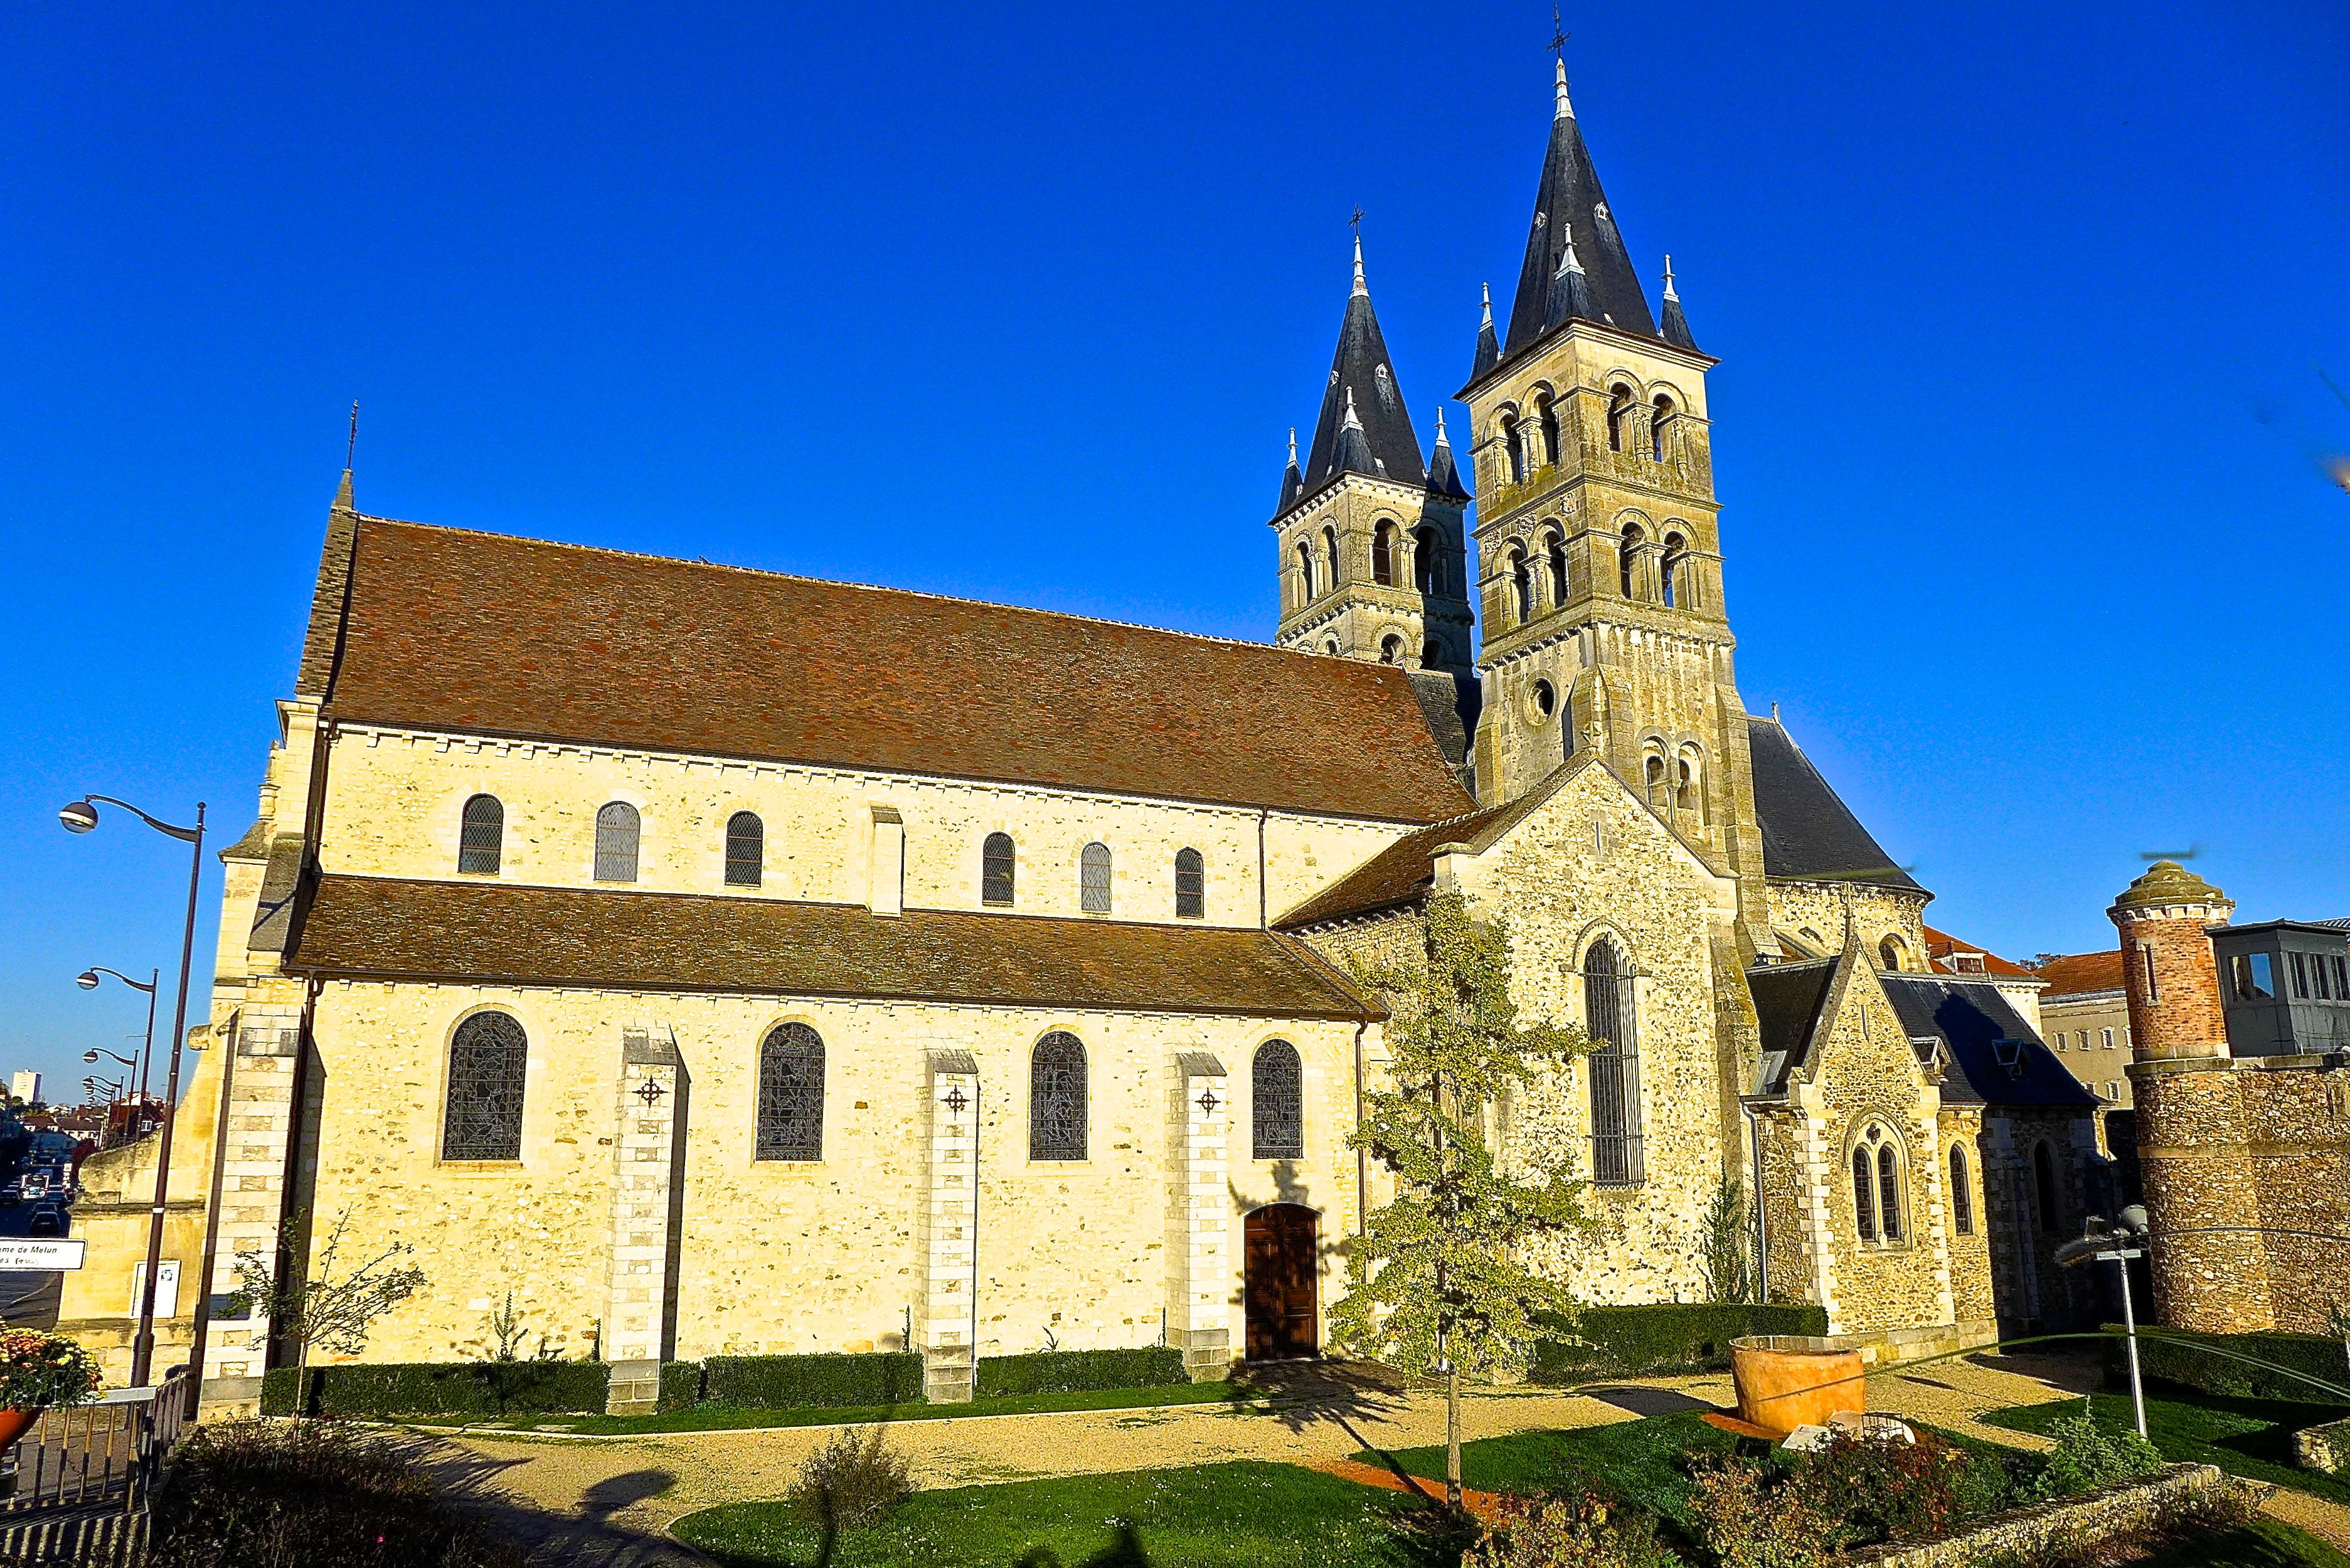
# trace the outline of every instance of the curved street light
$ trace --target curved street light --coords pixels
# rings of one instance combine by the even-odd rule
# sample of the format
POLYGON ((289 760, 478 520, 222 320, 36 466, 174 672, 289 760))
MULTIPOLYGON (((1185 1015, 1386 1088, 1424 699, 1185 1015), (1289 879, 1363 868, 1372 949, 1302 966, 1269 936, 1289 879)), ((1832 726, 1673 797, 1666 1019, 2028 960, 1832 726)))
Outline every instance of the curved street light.
MULTIPOLYGON (((83 835, 99 826, 100 803, 126 810, 160 833, 190 845, 192 854, 182 957, 171 1042, 172 1049, 164 1106, 160 1125, 156 1179, 150 1223, 145 1276, 140 1294, 138 1334, 134 1341, 131 1384, 142 1387, 150 1382, 154 1345, 154 1324, 172 1151, 172 1135, 176 1118, 180 1070, 197 916, 206 805, 199 801, 193 826, 182 827, 169 824, 120 799, 93 793, 59 808, 59 824, 68 832, 83 835)), ((193 1367, 191 1415, 200 1396, 203 1367, 193 1367)))
POLYGON ((125 1056, 106 1048, 91 1048, 83 1054, 85 1063, 95 1063, 103 1055, 127 1067, 136 1067, 138 1064, 137 1058, 125 1056))
MULTIPOLYGON (((142 1106, 147 1096, 153 1043, 155 1007, 160 981, 160 971, 151 971, 151 981, 141 982, 119 971, 102 965, 89 967, 76 977, 75 984, 85 990, 95 990, 101 982, 100 976, 109 976, 147 995, 148 1013, 143 1044, 136 1063, 124 1063, 136 1067, 138 1089, 142 1106)), ((96 1059, 86 1054, 85 1061, 96 1059)))

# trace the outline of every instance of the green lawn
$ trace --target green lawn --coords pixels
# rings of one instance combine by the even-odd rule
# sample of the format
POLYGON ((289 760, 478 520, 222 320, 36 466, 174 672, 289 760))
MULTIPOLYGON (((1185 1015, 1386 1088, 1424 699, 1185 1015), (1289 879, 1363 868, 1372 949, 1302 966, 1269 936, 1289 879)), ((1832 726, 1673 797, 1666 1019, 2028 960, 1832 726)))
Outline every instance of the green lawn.
POLYGON ((2267 1520, 2256 1520, 2240 1528, 2203 1534, 2170 1544, 2137 1564, 2134 1568, 2350 1568, 2350 1559, 2314 1537, 2267 1520))
MULTIPOLYGON (((2200 1395, 2191 1397, 2147 1397, 2148 1435, 2168 1459, 2212 1464, 2231 1474, 2292 1487, 2350 1505, 2350 1479, 2302 1469, 2294 1464, 2292 1438, 2297 1429, 2350 1415, 2341 1407, 2200 1395)), ((2080 1412, 2082 1401, 2069 1398, 1986 1414, 1985 1423, 2043 1433, 2054 1419, 2080 1412)), ((2136 1424, 2131 1401, 2126 1393, 2095 1396, 2095 1412, 2100 1420, 2126 1428, 2136 1424)))
POLYGON ((595 1415, 526 1415, 495 1418, 457 1416, 402 1417, 403 1424, 423 1427, 611 1436, 872 1422, 889 1423, 992 1416, 1145 1407, 1223 1402, 1242 1410, 1263 1408, 1263 1398, 1231 1383, 1209 1382, 1150 1387, 1003 1397, 956 1404, 911 1404, 889 1407, 754 1408, 701 1406, 688 1410, 634 1417, 595 1415))
MULTIPOLYGON (((1685 1411, 1665 1416, 1575 1429, 1538 1431, 1467 1442, 1462 1447, 1462 1484, 1473 1490, 1533 1494, 1549 1491, 1571 1470, 1586 1472, 1617 1493, 1677 1521, 1685 1521, 1684 1503, 1689 1494, 1682 1456, 1698 1450, 1730 1451, 1742 1440, 1704 1422, 1700 1412, 1685 1411)), ((1445 1473, 1445 1449, 1435 1446, 1398 1450, 1390 1457, 1412 1475, 1440 1480, 1445 1473)), ((1356 1457, 1367 1463, 1384 1463, 1381 1454, 1367 1451, 1356 1457)))
MULTIPOLYGON (((1434 1568, 1447 1560, 1395 1528, 1401 1513, 1425 1507, 1404 1497, 1290 1465, 1259 1461, 1233 1461, 1211 1465, 971 1487, 916 1493, 885 1524, 843 1538, 829 1568, 1002 1568, 1054 1563, 1068 1568, 1434 1568), (1121 1523, 1127 1521, 1140 1554, 1121 1546, 1121 1523)), ((671 1527, 677 1535, 732 1568, 814 1568, 821 1542, 783 1502, 732 1504, 688 1515, 671 1527)))

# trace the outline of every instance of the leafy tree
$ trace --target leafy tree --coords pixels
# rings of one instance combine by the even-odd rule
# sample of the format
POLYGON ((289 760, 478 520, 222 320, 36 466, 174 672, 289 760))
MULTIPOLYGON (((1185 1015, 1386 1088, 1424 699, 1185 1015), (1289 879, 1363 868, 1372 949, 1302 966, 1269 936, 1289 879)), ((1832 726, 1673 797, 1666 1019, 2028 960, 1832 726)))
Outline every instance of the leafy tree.
POLYGON ((1334 1345, 1418 1374, 1441 1373, 1447 1396, 1447 1493, 1456 1512, 1461 1507, 1460 1375, 1523 1363, 1535 1335, 1537 1317, 1567 1308, 1565 1290, 1518 1261, 1527 1241, 1585 1226, 1577 1183, 1561 1164, 1513 1176, 1501 1172, 1487 1137, 1487 1109, 1507 1090, 1534 1081, 1542 1066, 1590 1049, 1584 1033, 1570 1026, 1523 1022, 1509 994, 1509 939, 1505 923, 1473 920, 1457 893, 1433 897, 1419 924, 1417 962, 1354 968, 1357 981, 1386 994, 1393 1016, 1385 1032, 1391 1057, 1387 1084, 1367 1094, 1366 1116, 1348 1144, 1370 1152, 1396 1179, 1394 1199, 1368 1217, 1364 1235, 1347 1249, 1347 1293, 1330 1315, 1334 1345))
POLYGON ((1742 1303, 1753 1299, 1748 1253, 1751 1215, 1740 1179, 1725 1176, 1718 1184, 1702 1220, 1700 1262, 1711 1302, 1742 1303))
MULTIPOLYGON (((306 1280, 299 1272, 279 1272, 271 1261, 251 1251, 239 1252, 233 1266, 239 1287, 230 1295, 230 1310, 236 1314, 257 1312, 268 1316, 273 1331, 289 1336, 297 1346, 297 1376, 294 1408, 297 1417, 307 1409, 307 1366, 313 1347, 348 1355, 361 1352, 371 1323, 416 1293, 427 1282, 423 1271, 401 1261, 414 1253, 410 1243, 391 1241, 365 1262, 342 1272, 341 1262, 353 1213, 347 1207, 338 1215, 318 1256, 316 1276, 306 1280)), ((281 1245, 288 1257, 304 1215, 294 1210, 281 1225, 281 1245)))

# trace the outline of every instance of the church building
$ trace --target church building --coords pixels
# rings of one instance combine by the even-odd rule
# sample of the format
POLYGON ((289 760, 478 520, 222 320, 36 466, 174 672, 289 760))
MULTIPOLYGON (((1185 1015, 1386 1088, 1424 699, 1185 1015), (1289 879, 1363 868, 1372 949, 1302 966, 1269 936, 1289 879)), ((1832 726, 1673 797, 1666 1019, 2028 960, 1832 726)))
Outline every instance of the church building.
MULTIPOLYGON (((485 1355, 507 1303, 549 1352, 614 1363, 616 1400, 641 1395, 665 1359, 912 1348, 934 1399, 962 1397, 978 1357, 1053 1348, 1180 1347, 1202 1376, 1241 1360, 1314 1355, 1342 1287, 1336 1251, 1383 1199, 1378 1174, 1346 1145, 1384 1059, 1382 1002, 1350 978, 1349 961, 1408 943, 1416 909, 1456 889, 1512 934, 1522 1008, 1582 1028, 1596 1049, 1494 1109, 1505 1164, 1565 1157, 1587 1182, 1596 1224, 1544 1260, 1594 1303, 1697 1301, 1709 1202, 1729 1180, 1759 1194, 1755 1243, 1773 1298, 1824 1306, 1832 1330, 1904 1353, 2085 1312, 2045 1256, 2077 1231, 2097 1160, 2095 1105, 1991 981, 1937 972, 1921 914, 1931 896, 1894 863, 1774 718, 1752 714, 1736 684, 1706 372, 1669 269, 1655 315, 1589 156, 1562 64, 1531 227, 1505 332, 1488 304, 1454 422, 1423 452, 1370 297, 1358 245, 1331 374, 1302 461, 1294 437, 1272 519, 1279 608, 1270 643, 1245 641, 369 516, 349 474, 330 511, 304 649, 266 766, 257 821, 224 854, 228 871, 213 1016, 179 1131, 178 1167, 208 1183, 213 1293, 238 1251, 276 1252, 287 1215, 298 1267, 339 1223, 347 1260, 399 1242, 425 1273, 425 1287, 375 1327, 366 1356, 419 1363, 485 1355)), ((173 1325, 202 1335, 208 1387, 246 1399, 274 1354, 257 1320, 173 1325)))

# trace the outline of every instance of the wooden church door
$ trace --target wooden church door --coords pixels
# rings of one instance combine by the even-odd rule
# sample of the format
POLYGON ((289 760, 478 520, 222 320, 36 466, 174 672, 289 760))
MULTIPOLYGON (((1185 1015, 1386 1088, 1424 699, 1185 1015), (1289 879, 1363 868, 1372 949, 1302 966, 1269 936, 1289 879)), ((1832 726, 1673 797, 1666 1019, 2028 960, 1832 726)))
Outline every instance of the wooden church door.
POLYGON ((1248 1214, 1244 1227, 1245 1357, 1253 1362, 1313 1356, 1318 1353, 1318 1297, 1317 1216, 1313 1210, 1298 1205, 1274 1203, 1248 1214))

